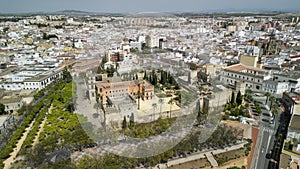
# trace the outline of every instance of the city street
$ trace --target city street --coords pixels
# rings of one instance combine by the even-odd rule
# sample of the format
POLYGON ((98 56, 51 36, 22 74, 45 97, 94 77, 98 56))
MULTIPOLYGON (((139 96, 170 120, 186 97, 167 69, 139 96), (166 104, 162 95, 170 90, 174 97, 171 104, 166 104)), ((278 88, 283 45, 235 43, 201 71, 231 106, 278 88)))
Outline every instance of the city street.
POLYGON ((267 158, 267 154, 271 154, 274 143, 276 131, 279 125, 279 115, 274 115, 273 119, 274 123, 270 125, 270 120, 271 122, 272 118, 269 114, 270 114, 270 111, 268 106, 270 103, 269 101, 265 106, 265 97, 252 97, 259 102, 260 102, 260 106, 262 107, 262 113, 259 121, 260 127, 259 135, 255 149, 254 156, 251 167, 251 169, 263 169, 268 168, 269 160, 271 160, 267 158))

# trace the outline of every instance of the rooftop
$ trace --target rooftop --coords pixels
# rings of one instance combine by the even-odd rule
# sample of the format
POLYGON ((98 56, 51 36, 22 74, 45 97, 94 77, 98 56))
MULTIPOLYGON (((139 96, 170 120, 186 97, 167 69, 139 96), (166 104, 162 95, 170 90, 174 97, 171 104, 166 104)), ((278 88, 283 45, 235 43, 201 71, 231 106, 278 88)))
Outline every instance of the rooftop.
POLYGON ((286 168, 290 167, 290 164, 291 160, 292 160, 290 155, 282 153, 280 156, 280 168, 286 168))
POLYGON ((14 103, 21 102, 22 98, 20 97, 8 97, 7 96, 3 97, 0 101, 0 103, 5 104, 14 103))
POLYGON ((297 79, 299 79, 300 77, 300 71, 288 71, 288 72, 274 73, 274 75, 283 76, 290 78, 297 79))
POLYGON ((299 124, 300 119, 300 115, 293 114, 295 115, 293 116, 290 124, 290 128, 293 130, 300 130, 300 122, 299 124))
POLYGON ((232 65, 225 68, 225 70, 236 71, 236 72, 240 72, 244 70, 250 70, 260 72, 266 73, 269 71, 262 69, 258 68, 244 65, 242 64, 234 64, 236 65, 232 65))

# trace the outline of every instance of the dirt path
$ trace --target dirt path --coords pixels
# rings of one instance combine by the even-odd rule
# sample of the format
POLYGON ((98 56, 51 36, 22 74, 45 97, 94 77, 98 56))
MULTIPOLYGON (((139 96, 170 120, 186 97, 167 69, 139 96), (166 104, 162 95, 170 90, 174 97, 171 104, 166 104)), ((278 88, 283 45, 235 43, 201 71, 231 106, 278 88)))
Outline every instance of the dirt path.
POLYGON ((35 137, 33 141, 32 146, 34 149, 34 146, 38 143, 38 139, 40 135, 44 128, 44 126, 47 120, 47 116, 50 114, 51 114, 53 106, 51 104, 51 107, 49 108, 47 113, 46 113, 45 117, 39 127, 39 131, 38 131, 36 136, 35 137))
POLYGON ((34 123, 35 123, 35 120, 33 120, 29 126, 29 127, 26 128, 25 131, 20 139, 17 143, 15 149, 14 147, 12 154, 11 152, 10 157, 3 162, 4 164, 4 169, 10 169, 15 159, 23 144, 23 143, 27 137, 28 134, 32 128, 34 123))
MULTIPOLYGON (((244 166, 246 167, 248 162, 247 159, 247 157, 242 157, 237 159, 231 160, 227 162, 221 166, 217 167, 213 167, 215 169, 226 169, 230 167, 235 167, 233 166, 240 167, 244 166)), ((206 169, 211 169, 212 167, 205 167, 207 168, 203 168, 206 169)))

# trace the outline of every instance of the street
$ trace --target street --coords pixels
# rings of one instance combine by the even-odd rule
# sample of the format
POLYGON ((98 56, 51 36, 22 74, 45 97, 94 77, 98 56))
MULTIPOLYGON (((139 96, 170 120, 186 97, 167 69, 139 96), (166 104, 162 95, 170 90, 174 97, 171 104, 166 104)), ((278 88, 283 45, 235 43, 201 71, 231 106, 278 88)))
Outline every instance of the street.
POLYGON ((251 169, 267 169, 270 160, 266 157, 271 155, 272 149, 274 145, 275 135, 279 125, 279 116, 281 112, 280 113, 280 110, 278 115, 274 115, 273 119, 274 123, 272 124, 270 123, 272 119, 272 116, 268 115, 270 114, 270 110, 268 106, 269 102, 265 105, 265 102, 266 98, 264 97, 255 97, 253 98, 259 102, 260 102, 260 106, 262 109, 262 113, 259 121, 260 129, 256 146, 255 148, 254 157, 252 162, 251 169))

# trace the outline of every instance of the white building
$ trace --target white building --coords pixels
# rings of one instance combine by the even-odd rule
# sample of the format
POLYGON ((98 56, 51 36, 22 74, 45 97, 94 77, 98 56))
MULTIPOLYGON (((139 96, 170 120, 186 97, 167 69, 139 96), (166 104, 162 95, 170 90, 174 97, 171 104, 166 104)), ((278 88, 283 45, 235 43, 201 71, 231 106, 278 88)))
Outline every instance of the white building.
POLYGON ((139 49, 137 50, 141 51, 142 45, 142 43, 140 42, 131 41, 130 44, 131 48, 135 49, 139 49))
POLYGON ((24 82, 24 89, 27 90, 31 90, 35 89, 39 90, 44 88, 48 85, 50 84, 55 80, 59 78, 62 78, 63 75, 61 74, 63 73, 62 68, 59 68, 59 69, 52 71, 47 74, 39 75, 39 76, 28 79, 27 78, 24 82))
POLYGON ((237 82, 244 83, 245 83, 245 85, 246 89, 250 89, 253 91, 261 92, 263 88, 263 82, 266 80, 270 79, 271 76, 270 76, 268 71, 266 70, 253 67, 247 66, 240 64, 235 64, 237 65, 232 65, 225 68, 221 70, 221 74, 220 79, 225 84, 234 86, 237 82))
POLYGON ((23 104, 22 99, 21 97, 15 98, 7 97, 6 99, 6 97, 0 100, 0 101, 5 107, 5 111, 10 112, 8 111, 13 111, 17 110, 21 108, 23 104))
POLYGON ((294 91, 298 89, 300 89, 300 73, 298 72, 288 72, 286 73, 274 73, 273 76, 273 80, 279 82, 288 82, 289 84, 289 91, 294 91))
POLYGON ((289 83, 287 82, 281 82, 269 80, 267 80, 263 82, 263 87, 262 91, 264 92, 268 92, 275 95, 275 96, 278 95, 276 96, 281 96, 283 92, 289 91, 289 83))

